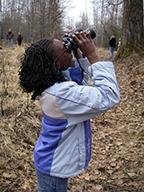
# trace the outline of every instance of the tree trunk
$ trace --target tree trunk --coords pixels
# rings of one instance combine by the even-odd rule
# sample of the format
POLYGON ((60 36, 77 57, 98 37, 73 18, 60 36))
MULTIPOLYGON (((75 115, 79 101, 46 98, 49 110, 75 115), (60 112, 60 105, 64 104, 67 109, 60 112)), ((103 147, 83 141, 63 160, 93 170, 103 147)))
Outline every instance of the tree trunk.
POLYGON ((122 42, 123 48, 128 48, 131 50, 137 50, 137 48, 141 48, 143 49, 144 42, 143 31, 144 27, 143 26, 143 0, 124 0, 124 5, 123 22, 123 31, 122 42))
POLYGON ((0 43, 1 45, 2 35, 2 4, 1 0, 0 1, 0 43))

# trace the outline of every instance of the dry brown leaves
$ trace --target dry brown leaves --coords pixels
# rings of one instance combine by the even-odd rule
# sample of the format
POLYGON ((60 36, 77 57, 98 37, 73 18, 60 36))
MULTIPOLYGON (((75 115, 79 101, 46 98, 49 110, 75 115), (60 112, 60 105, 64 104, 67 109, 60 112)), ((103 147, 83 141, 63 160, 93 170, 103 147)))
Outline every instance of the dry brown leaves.
MULTIPOLYGON (((135 52, 132 56, 127 59, 123 59, 115 63, 119 84, 120 84, 121 100, 120 104, 115 108, 99 117, 93 120, 93 135, 92 158, 88 171, 78 177, 70 179, 69 186, 69 192, 140 192, 144 191, 144 120, 144 97, 144 57, 140 58, 135 52)), ((18 84, 18 77, 19 61, 20 57, 23 52, 23 48, 16 47, 13 50, 7 49, 0 50, 0 81, 1 95, 0 106, 1 120, 0 125, 1 129, 0 134, 0 150, 1 154, 0 159, 0 192, 36 192, 36 187, 35 174, 33 164, 33 151, 34 145, 39 133, 41 125, 40 121, 41 117, 41 113, 38 104, 30 102, 30 96, 22 92, 18 84)), ((107 50, 99 49, 100 59, 107 58, 107 50)))

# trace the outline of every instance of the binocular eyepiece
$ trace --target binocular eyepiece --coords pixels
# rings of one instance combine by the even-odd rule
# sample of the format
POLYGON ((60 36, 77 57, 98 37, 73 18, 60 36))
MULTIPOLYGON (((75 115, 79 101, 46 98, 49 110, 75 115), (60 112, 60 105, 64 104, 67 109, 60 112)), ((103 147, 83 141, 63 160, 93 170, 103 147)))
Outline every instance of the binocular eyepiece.
MULTIPOLYGON (((64 45, 67 50, 68 53, 70 53, 76 49, 78 48, 78 46, 73 40, 73 33, 71 33, 66 35, 65 35, 63 39, 63 41, 64 45)), ((83 31, 85 32, 89 32, 92 39, 94 39, 96 36, 96 34, 94 30, 93 29, 89 29, 89 28, 83 31)), ((80 32, 84 30, 81 29, 76 29, 75 32, 80 32)))

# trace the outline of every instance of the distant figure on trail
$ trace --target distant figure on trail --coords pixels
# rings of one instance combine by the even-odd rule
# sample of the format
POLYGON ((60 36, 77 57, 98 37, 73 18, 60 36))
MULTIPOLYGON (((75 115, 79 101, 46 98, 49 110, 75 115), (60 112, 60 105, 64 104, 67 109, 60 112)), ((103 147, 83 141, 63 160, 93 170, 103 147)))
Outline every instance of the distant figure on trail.
POLYGON ((12 48, 13 48, 13 41, 14 35, 11 30, 10 28, 9 30, 6 37, 7 41, 7 47, 12 48))
POLYGON ((23 38, 20 32, 18 33, 17 42, 20 47, 21 46, 23 38))
POLYGON ((114 35, 112 35, 109 42, 109 50, 110 58, 113 59, 115 48, 116 50, 116 39, 114 35))

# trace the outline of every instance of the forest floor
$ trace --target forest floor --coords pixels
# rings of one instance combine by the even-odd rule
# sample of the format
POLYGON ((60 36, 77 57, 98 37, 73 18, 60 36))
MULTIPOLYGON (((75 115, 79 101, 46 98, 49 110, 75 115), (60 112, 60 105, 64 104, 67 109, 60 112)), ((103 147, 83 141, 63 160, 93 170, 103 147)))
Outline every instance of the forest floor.
MULTIPOLYGON (((129 58, 122 58, 114 62, 115 67, 118 80, 120 86, 121 100, 118 106, 102 115, 92 120, 93 130, 92 157, 88 170, 78 177, 75 177, 69 180, 69 192, 144 192, 144 109, 144 58, 134 53, 129 58)), ((19 58, 25 49, 16 47, 13 50, 4 48, 0 52, 0 96, 1 94, 0 107, 1 118, 0 125, 1 130, 0 133, 0 192, 36 192, 36 182, 35 173, 33 165, 33 150, 35 142, 39 134, 41 125, 41 113, 37 100, 34 104, 30 99, 30 96, 22 92, 18 83, 19 58)), ((97 49, 101 60, 107 58, 107 50, 101 49, 97 49)))

